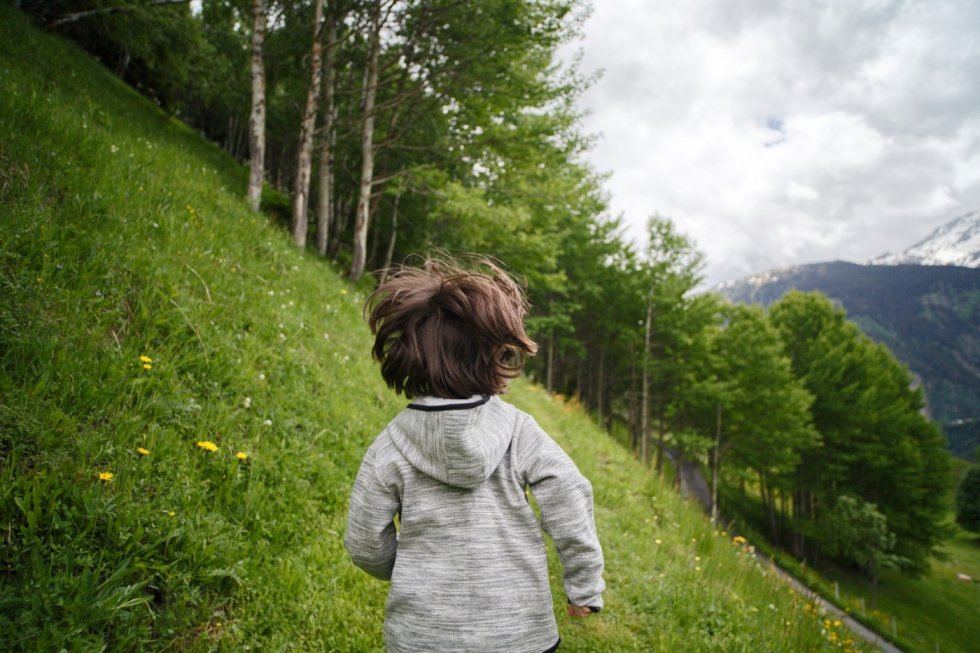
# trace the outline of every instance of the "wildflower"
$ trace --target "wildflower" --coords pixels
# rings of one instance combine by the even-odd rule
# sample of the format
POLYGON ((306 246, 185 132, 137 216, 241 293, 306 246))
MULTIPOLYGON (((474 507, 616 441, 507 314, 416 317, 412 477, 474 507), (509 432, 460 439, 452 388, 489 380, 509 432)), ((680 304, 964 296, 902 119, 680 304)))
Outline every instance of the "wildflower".
POLYGON ((111 472, 107 471, 105 472, 99 472, 98 476, 99 480, 104 481, 111 481, 115 475, 111 472))
POLYGON ((148 370, 152 369, 152 364, 148 363, 143 363, 142 366, 144 370, 148 370))
POLYGON ((747 541, 743 536, 739 535, 737 535, 732 540, 733 544, 740 545, 745 544, 747 541))
POLYGON ((247 453, 242 451, 238 451, 235 455, 238 460, 243 461, 247 460, 248 456, 248 454, 247 453))
POLYGON ((145 355, 141 355, 139 358, 140 362, 145 364, 146 363, 152 363, 153 361, 154 360, 150 357, 145 355))
POLYGON ((267 419, 262 423, 266 426, 270 426, 272 425, 272 421, 271 419, 267 419))
POLYGON ((662 542, 663 541, 659 538, 657 538, 654 540, 655 544, 660 545, 662 542))
POLYGON ((172 511, 168 511, 167 513, 169 517, 174 517, 176 513, 175 512, 175 511, 170 510, 172 511))
POLYGON ((246 409, 250 408, 251 404, 251 397, 245 397, 243 401, 243 407, 246 409))
POLYGON ((113 143, 110 147, 110 151, 113 153, 117 153, 118 151, 118 147, 114 144, 113 143))
POLYGON ((142 456, 146 456, 150 454, 149 450, 143 447, 137 447, 136 452, 142 456))
POLYGON ((205 440, 203 441, 197 441, 196 445, 200 448, 210 452, 214 452, 218 450, 218 446, 214 442, 205 440))
POLYGON ((341 295, 346 295, 348 294, 348 290, 346 288, 343 288, 339 290, 341 295))

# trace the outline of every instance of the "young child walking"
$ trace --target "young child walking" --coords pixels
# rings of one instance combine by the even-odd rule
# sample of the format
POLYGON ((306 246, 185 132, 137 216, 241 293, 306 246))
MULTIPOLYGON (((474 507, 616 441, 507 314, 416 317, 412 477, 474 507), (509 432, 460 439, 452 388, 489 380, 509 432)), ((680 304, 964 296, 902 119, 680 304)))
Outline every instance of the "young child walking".
POLYGON ((371 575, 390 582, 384 629, 387 651, 417 653, 422 651, 543 653, 558 649, 559 637, 552 602, 542 528, 553 538, 564 568, 563 581, 570 615, 585 616, 602 608, 603 558, 594 523, 591 485, 562 450, 529 416, 497 397, 538 347, 523 330, 527 304, 521 288, 500 268, 486 260, 467 270, 452 262, 429 260, 420 268, 402 268, 373 292, 365 307, 371 331, 376 337, 373 351, 387 385, 411 401, 380 434, 366 452, 353 487, 344 542, 353 562, 371 575), (540 524, 527 500, 529 488, 540 507, 540 524))

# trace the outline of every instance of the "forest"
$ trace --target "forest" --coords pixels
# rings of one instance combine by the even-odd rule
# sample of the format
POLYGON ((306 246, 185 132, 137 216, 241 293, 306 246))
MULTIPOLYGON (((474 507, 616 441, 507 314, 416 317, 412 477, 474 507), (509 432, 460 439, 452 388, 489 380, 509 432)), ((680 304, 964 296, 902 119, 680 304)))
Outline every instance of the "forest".
POLYGON ((574 101, 592 80, 575 62, 556 54, 575 40, 588 8, 577 0, 500 0, 472 3, 449 0, 178 1, 22 0, 20 6, 42 30, 73 41, 158 106, 228 152, 250 172, 239 188, 241 200, 288 232, 294 247, 368 291, 392 266, 433 255, 477 253, 494 257, 526 284, 532 308, 528 331, 541 348, 526 370, 549 391, 578 402, 640 461, 663 475, 680 459, 697 461, 710 481, 713 515, 744 499, 760 503, 768 537, 802 560, 833 559, 860 569, 873 584, 886 567, 922 575, 944 538, 949 464, 942 432, 923 414, 924 398, 904 365, 850 322, 844 312, 818 293, 790 293, 766 309, 733 305, 702 288, 703 254, 668 216, 650 214, 644 243, 626 237, 621 216, 609 215, 602 176, 582 159, 594 136, 582 132, 574 101))

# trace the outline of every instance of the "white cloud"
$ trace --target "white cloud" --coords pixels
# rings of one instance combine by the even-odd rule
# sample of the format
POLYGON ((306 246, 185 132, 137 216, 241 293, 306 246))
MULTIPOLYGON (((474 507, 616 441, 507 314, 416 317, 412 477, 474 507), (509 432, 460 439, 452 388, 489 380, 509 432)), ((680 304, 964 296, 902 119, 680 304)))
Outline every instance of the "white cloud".
POLYGON ((639 238, 646 217, 656 212, 669 216, 707 252, 709 283, 781 265, 838 258, 863 261, 887 250, 901 250, 960 212, 980 207, 980 3, 965 1, 774 2, 763 0, 691 0, 681 3, 662 0, 597 0, 586 28, 583 65, 586 72, 604 68, 605 74, 581 100, 590 114, 583 127, 603 135, 589 157, 597 169, 613 173, 608 183, 614 213, 623 213, 639 238))

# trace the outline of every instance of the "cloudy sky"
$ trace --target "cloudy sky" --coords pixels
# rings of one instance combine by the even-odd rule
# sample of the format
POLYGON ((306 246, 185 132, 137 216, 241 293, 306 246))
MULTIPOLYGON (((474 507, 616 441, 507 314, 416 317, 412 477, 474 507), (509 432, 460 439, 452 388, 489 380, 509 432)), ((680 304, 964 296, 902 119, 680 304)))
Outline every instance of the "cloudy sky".
POLYGON ((633 235, 640 239, 646 217, 656 212, 672 218, 707 256, 706 281, 711 284, 779 266, 834 259, 862 262, 885 252, 904 249, 954 217, 980 206, 980 1, 829 0, 595 0, 582 40, 572 46, 582 52, 582 71, 603 73, 581 100, 585 130, 600 135, 588 159, 595 168, 612 174, 607 183, 613 213, 624 215, 633 235))

